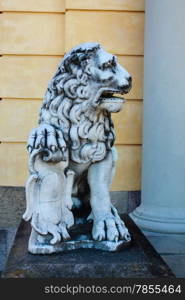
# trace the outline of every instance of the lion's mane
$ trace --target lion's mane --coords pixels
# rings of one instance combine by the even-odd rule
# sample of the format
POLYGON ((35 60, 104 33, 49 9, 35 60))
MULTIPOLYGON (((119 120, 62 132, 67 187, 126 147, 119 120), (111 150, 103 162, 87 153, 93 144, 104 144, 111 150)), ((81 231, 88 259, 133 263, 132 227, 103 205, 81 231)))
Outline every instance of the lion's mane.
POLYGON ((114 129, 110 114, 107 110, 98 110, 96 105, 89 101, 89 96, 91 77, 91 70, 89 62, 93 57, 100 46, 98 43, 89 43, 89 46, 83 47, 83 45, 77 47, 67 54, 59 65, 56 73, 49 83, 43 102, 40 113, 39 124, 44 123, 49 124, 62 131, 63 135, 68 147, 70 155, 70 159, 78 163, 95 162, 103 159, 108 151, 113 145, 115 138, 114 129))

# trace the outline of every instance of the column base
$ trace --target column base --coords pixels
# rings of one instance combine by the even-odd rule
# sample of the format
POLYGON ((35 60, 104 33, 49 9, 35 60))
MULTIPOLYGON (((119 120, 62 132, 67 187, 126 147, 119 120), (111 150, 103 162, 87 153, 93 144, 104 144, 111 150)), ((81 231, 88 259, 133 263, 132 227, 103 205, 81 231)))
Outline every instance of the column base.
POLYGON ((160 233, 173 234, 185 234, 185 218, 180 218, 177 216, 176 218, 172 218, 164 216, 160 216, 148 214, 147 214, 146 210, 144 213, 143 210, 139 207, 129 214, 130 216, 134 221, 137 225, 141 229, 148 232, 160 233))

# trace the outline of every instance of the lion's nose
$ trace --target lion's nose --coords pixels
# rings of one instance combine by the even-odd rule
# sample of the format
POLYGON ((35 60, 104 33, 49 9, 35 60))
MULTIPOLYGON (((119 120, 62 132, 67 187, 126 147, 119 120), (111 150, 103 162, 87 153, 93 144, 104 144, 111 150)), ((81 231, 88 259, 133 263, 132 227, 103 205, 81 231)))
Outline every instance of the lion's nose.
POLYGON ((126 78, 126 82, 127 80, 126 85, 125 83, 122 87, 122 90, 129 92, 130 88, 131 90, 132 84, 132 77, 130 76, 126 78))
POLYGON ((127 79, 127 80, 129 84, 130 86, 132 82, 132 77, 130 75, 127 79))
POLYGON ((130 89, 132 86, 132 78, 130 75, 127 79, 127 84, 125 85, 125 89, 130 89))

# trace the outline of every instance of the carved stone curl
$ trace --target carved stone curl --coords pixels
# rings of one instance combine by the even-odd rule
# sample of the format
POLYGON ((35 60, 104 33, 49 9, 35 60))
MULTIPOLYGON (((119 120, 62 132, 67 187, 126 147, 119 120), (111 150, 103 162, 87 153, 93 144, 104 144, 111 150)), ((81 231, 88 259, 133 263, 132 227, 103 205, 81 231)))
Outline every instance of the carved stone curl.
POLYGON ((50 82, 47 89, 40 112, 39 126, 31 132, 28 142, 30 176, 26 185, 27 208, 23 216, 25 220, 31 220, 32 230, 28 246, 30 253, 52 253, 57 251, 57 245, 62 241, 70 240, 70 229, 74 223, 73 208, 82 209, 84 203, 89 203, 91 212, 87 219, 93 221, 92 232, 92 238, 96 241, 106 241, 115 243, 121 240, 131 240, 127 229, 110 200, 109 189, 114 173, 117 154, 113 146, 115 139, 114 127, 111 118, 111 113, 121 111, 124 102, 123 98, 114 95, 115 93, 124 94, 130 91, 131 85, 131 76, 118 62, 115 56, 106 52, 98 43, 84 43, 74 48, 67 54, 59 65, 56 73, 50 82))

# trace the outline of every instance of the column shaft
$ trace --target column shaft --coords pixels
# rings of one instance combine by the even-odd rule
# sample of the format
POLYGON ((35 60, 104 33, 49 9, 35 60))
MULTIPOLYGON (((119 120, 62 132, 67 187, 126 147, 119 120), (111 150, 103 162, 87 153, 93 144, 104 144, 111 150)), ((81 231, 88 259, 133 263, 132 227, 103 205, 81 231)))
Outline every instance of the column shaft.
POLYGON ((144 109, 143 132, 143 154, 142 177, 142 199, 141 204, 131 215, 139 226, 146 230, 158 232, 179 233, 185 233, 185 0, 180 0, 176 1, 172 0, 146 0, 145 46, 144 68, 145 72, 144 85, 144 109))

